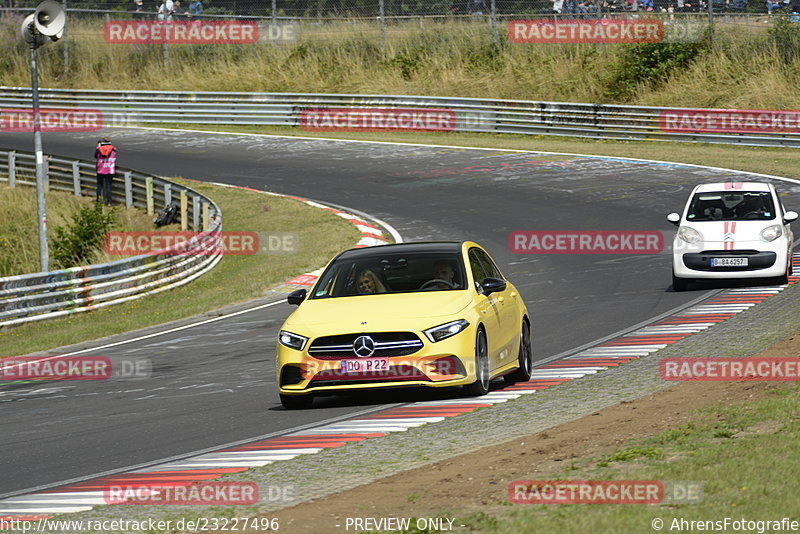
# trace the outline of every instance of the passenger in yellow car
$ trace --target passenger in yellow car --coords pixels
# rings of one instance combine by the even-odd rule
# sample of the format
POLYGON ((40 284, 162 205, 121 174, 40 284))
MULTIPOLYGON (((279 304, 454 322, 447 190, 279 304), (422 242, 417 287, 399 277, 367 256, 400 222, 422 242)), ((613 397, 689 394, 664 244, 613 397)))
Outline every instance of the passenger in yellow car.
POLYGON ((357 279, 358 292, 361 294, 367 294, 384 293, 388 291, 378 278, 376 274, 370 270, 365 270, 360 273, 357 279))

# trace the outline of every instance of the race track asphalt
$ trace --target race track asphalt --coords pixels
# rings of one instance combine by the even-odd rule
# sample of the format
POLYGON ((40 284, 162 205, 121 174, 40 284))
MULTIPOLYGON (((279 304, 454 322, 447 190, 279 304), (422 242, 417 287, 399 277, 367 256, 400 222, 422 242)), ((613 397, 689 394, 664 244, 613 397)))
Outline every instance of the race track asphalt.
MULTIPOLYGON (((320 200, 362 211, 382 219, 397 229, 406 241, 472 239, 484 245, 520 291, 533 315, 534 353, 539 360, 583 345, 690 302, 719 285, 679 294, 670 290, 670 255, 517 255, 509 251, 508 236, 514 230, 673 230, 664 215, 681 208, 693 186, 704 181, 745 180, 747 175, 669 164, 516 152, 132 129, 106 132, 119 149, 119 165, 155 174, 234 184, 320 200)), ((0 385, 0 496, 166 458, 257 436, 286 433, 298 427, 418 397, 427 393, 395 391, 349 398, 327 397, 313 410, 288 412, 280 408, 274 378, 274 348, 277 331, 292 307, 282 304, 147 339, 85 353, 113 358, 147 358, 153 365, 152 377, 143 380, 70 382, 46 385, 0 385)), ((91 160, 97 134, 45 134, 44 152, 91 160)), ((0 133, 0 146, 31 151, 31 134, 0 133)), ((800 188, 779 182, 787 209, 800 208, 800 188)))

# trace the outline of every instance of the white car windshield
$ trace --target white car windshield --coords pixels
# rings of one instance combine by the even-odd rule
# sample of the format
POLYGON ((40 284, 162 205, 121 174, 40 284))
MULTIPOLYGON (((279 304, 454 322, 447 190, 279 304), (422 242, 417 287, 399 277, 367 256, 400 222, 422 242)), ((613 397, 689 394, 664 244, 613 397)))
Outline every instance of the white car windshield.
POLYGON ((405 293, 421 291, 448 291, 464 289, 464 270, 460 255, 451 253, 409 253, 377 254, 372 257, 364 257, 337 260, 324 272, 311 296, 312 299, 375 294, 396 293, 405 293))
POLYGON ((722 191, 718 192, 710 192, 696 193, 692 199, 685 218, 690 222, 707 221, 733 221, 756 220, 773 220, 776 216, 775 208, 771 194, 767 191, 722 191))

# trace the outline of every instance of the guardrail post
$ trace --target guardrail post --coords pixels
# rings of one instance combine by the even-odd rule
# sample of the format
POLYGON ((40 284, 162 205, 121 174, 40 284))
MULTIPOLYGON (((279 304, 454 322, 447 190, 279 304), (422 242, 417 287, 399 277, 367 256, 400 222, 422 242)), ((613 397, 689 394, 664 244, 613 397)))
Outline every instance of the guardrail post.
POLYGON ((183 189, 180 192, 180 202, 181 224, 181 231, 185 231, 188 230, 188 201, 186 193, 183 189))
POLYGON ((200 227, 200 198, 196 195, 192 195, 192 206, 193 214, 192 212, 193 219, 192 223, 193 231, 197 232, 200 227))
POLYGON ((209 210, 210 207, 208 202, 202 201, 202 227, 203 231, 207 231, 210 229, 209 210))
POLYGON ((80 176, 80 161, 73 161, 72 165, 73 187, 74 195, 80 197, 82 194, 80 176))
POLYGON ((153 177, 149 176, 145 178, 146 190, 146 204, 147 214, 151 216, 154 214, 153 183, 153 177))
POLYGON ((165 183, 164 186, 164 207, 169 206, 172 202, 172 184, 170 183, 165 183))
POLYGON ((10 151, 8 154, 8 182, 10 187, 15 187, 16 183, 16 152, 10 151))
POLYGON ((124 173, 124 182, 125 204, 126 208, 129 208, 133 206, 132 178, 130 170, 124 173))

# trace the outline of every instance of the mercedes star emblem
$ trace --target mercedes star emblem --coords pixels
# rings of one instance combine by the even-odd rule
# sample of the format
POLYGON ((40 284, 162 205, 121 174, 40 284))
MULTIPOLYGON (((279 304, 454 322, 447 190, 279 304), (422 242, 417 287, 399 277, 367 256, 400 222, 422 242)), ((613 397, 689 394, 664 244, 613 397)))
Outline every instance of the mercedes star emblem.
POLYGON ((366 336, 360 336, 356 338, 353 344, 353 348, 355 355, 362 358, 371 356, 375 350, 375 344, 374 340, 370 337, 365 335, 366 336))

